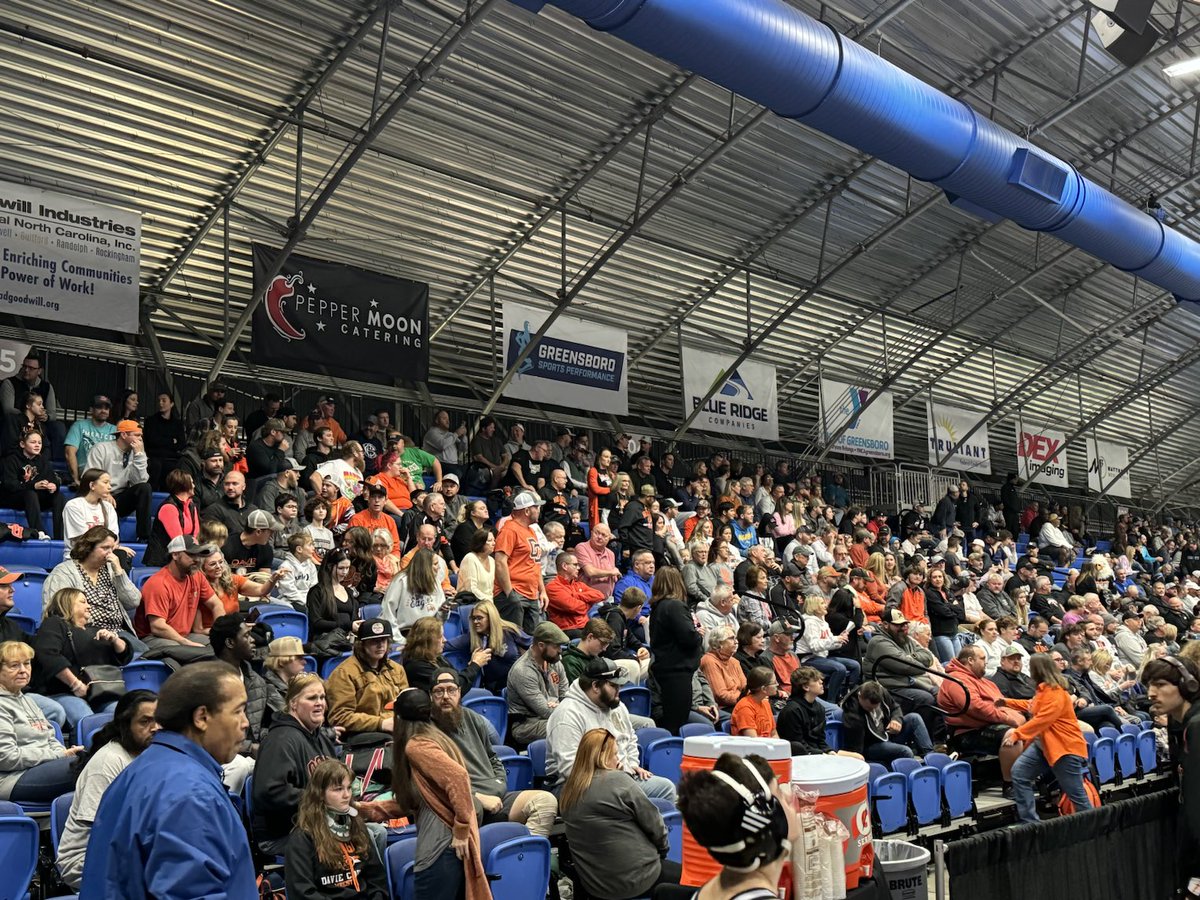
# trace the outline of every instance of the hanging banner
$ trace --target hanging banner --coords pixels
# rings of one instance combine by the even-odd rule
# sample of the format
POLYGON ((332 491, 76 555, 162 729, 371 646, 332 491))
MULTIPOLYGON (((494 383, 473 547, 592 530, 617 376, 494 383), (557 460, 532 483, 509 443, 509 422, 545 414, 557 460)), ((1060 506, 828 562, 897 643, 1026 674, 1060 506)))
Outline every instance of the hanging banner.
MULTIPOLYGON (((5 339, 0 339, 0 380, 9 378, 17 374, 31 350, 31 344, 12 341, 5 339)), ((21 398, 14 396, 14 403, 21 398)))
MULTIPOLYGON (((506 397, 591 411, 623 415, 628 413, 627 384, 627 333, 623 330, 575 318, 560 316, 524 361, 504 392, 506 397)), ((503 309, 503 340, 505 367, 510 368, 548 316, 548 311, 505 301, 503 309)))
POLYGON ((959 448, 958 443, 986 416, 984 412, 965 410, 931 402, 927 406, 927 419, 930 463, 937 466, 984 474, 991 473, 990 448, 987 425, 983 423, 959 448), (947 456, 954 447, 956 451, 947 456))
POLYGON ((66 322, 136 334, 138 328, 138 310, 141 214, 82 199, 0 180, 0 309, 10 315, 52 322, 66 322))
POLYGON ((820 383, 820 403, 822 423, 822 444, 828 444, 831 435, 846 425, 844 431, 833 445, 828 447, 829 451, 864 457, 889 460, 894 458, 893 399, 891 394, 842 382, 821 378, 820 383))
POLYGON ((1036 470, 1045 463, 1045 467, 1032 480, 1037 483, 1063 487, 1068 487, 1066 436, 1064 432, 1041 428, 1018 421, 1017 448, 1018 476, 1023 481, 1028 481, 1030 473, 1036 470))
POLYGON ((765 440, 779 440, 776 367, 747 361, 732 369, 736 357, 683 347, 682 358, 685 415, 689 415, 711 389, 715 380, 724 372, 724 381, 694 419, 693 427, 710 432, 747 436, 765 440))
MULTIPOLYGON (((311 372, 352 370, 363 374, 364 379, 390 384, 394 378, 423 383, 428 377, 428 285, 351 266, 327 262, 293 254, 266 287, 265 297, 253 313, 252 346, 256 363, 275 366, 291 366, 311 372)), ((277 254, 275 249, 255 244, 253 250, 256 293, 263 290, 264 275, 277 254)))
POLYGON ((1088 465, 1088 488, 1098 492, 1106 491, 1109 496, 1132 498, 1131 482, 1127 471, 1114 481, 1115 476, 1128 466, 1128 447, 1089 437, 1087 441, 1088 465))

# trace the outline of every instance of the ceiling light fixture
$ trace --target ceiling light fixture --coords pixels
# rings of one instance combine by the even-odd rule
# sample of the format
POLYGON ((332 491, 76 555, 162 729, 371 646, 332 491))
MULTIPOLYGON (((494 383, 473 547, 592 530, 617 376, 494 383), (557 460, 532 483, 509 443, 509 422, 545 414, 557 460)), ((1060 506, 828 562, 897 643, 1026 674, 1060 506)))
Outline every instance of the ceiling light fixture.
POLYGON ((1198 72, 1200 72, 1200 56, 1164 67, 1162 71, 1166 76, 1171 78, 1180 77, 1198 72))

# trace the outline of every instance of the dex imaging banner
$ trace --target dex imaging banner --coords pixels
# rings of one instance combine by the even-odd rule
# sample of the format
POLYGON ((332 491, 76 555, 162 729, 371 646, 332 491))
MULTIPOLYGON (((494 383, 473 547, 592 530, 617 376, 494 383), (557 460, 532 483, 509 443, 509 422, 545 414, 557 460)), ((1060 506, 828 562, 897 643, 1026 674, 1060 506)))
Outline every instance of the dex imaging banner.
POLYGON ((1066 444, 1066 433, 1038 427, 1021 422, 1018 427, 1017 454, 1019 479, 1029 481, 1029 475, 1045 463, 1045 467, 1033 478, 1033 482, 1055 486, 1068 487, 1066 444))
POLYGON ((828 379, 820 379, 820 393, 822 424, 822 442, 828 444, 830 436, 845 426, 845 430, 829 450, 857 456, 881 459, 894 459, 893 403, 891 394, 828 379))
POLYGON ((734 357, 683 347, 682 358, 685 415, 689 415, 713 386, 715 380, 724 373, 723 381, 694 419, 694 427, 705 431, 746 436, 766 440, 778 440, 777 384, 775 367, 746 361, 733 369, 734 357))
POLYGON ((984 413, 960 409, 932 402, 927 404, 928 414, 929 460, 931 464, 975 473, 990 474, 991 470, 989 437, 986 423, 979 427, 953 454, 947 455, 984 417, 984 413))
POLYGON ((396 378, 422 383, 428 378, 428 285, 414 281, 292 254, 279 274, 264 286, 264 275, 278 251, 258 244, 253 247, 256 293, 265 290, 265 296, 252 315, 252 348, 256 360, 267 365, 293 366, 312 372, 323 366, 333 370, 353 370, 372 380, 396 378))
POLYGON ((1129 498, 1133 495, 1128 471, 1124 473, 1114 483, 1113 478, 1128 466, 1128 447, 1093 438, 1086 440, 1088 457, 1088 487, 1092 490, 1099 492, 1107 490, 1108 495, 1129 498))
MULTIPOLYGON (((558 318, 526 358, 504 392, 507 397, 624 416, 628 411, 627 388, 627 333, 623 330, 599 325, 593 322, 563 316, 558 318)), ((550 313, 545 311, 506 301, 503 310, 503 342, 505 367, 511 367, 550 313)))
POLYGON ((9 315, 66 322, 132 333, 138 331, 138 310, 141 214, 49 191, 0 181, 0 310, 9 315))

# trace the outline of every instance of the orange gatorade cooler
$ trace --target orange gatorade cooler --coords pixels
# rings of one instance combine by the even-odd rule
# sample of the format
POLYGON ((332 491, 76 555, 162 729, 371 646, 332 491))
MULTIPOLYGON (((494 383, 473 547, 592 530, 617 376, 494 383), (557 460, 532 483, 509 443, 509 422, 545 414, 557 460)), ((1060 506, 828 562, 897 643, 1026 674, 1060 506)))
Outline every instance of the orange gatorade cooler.
MULTIPOLYGON (((689 737, 684 741, 684 752, 681 764, 681 774, 713 768, 717 759, 726 752, 741 756, 757 755, 767 760, 780 782, 786 784, 791 779, 792 761, 790 745, 787 741, 768 738, 748 738, 717 734, 707 736, 689 737)), ((699 887, 716 875, 722 866, 713 859, 705 849, 697 844, 685 824, 683 832, 683 871, 681 884, 699 887)))
POLYGON ((861 879, 871 878, 874 858, 872 843, 871 819, 867 789, 870 768, 867 763, 852 758, 827 755, 796 756, 792 760, 791 781, 795 789, 819 794, 816 811, 832 818, 837 817, 846 827, 849 837, 845 843, 845 868, 847 889, 858 887, 861 879))

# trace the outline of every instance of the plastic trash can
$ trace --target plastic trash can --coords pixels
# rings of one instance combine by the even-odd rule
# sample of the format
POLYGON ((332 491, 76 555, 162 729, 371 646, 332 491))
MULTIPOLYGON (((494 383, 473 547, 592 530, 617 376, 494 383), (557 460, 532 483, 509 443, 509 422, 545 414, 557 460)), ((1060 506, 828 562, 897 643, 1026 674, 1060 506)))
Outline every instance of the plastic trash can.
POLYGON ((882 869, 892 900, 927 900, 927 869, 931 856, 930 852, 917 845, 905 841, 889 840, 878 840, 874 842, 875 863, 882 869))

